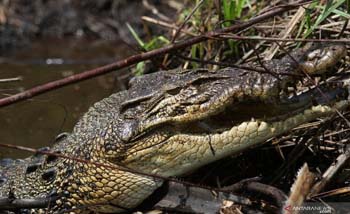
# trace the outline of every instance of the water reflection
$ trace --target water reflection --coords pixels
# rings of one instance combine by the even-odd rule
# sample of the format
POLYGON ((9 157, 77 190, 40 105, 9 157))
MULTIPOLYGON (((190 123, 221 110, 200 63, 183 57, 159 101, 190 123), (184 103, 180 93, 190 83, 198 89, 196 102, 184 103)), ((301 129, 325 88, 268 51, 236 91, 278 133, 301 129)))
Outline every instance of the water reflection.
MULTIPOLYGON (((92 104, 101 99, 108 96, 119 88, 120 82, 116 83, 116 79, 122 72, 115 72, 76 84, 43 94, 32 99, 5 107, 0 108, 0 135, 1 143, 13 144, 35 148, 39 148, 52 144, 57 134, 70 131, 78 119, 92 104)), ((22 77, 21 81, 0 82, 0 97, 4 97, 46 82, 62 78, 66 76, 110 62, 116 59, 122 58, 131 53, 127 51, 128 47, 119 42, 110 43, 106 43, 77 40, 48 40, 35 43, 31 49, 24 50, 15 54, 2 59, 0 69, 0 79, 18 77, 22 77), (47 59, 59 59, 60 63, 47 63, 47 59)), ((22 158, 28 156, 28 153, 15 150, 0 148, 0 158, 8 157, 17 158, 22 158)))

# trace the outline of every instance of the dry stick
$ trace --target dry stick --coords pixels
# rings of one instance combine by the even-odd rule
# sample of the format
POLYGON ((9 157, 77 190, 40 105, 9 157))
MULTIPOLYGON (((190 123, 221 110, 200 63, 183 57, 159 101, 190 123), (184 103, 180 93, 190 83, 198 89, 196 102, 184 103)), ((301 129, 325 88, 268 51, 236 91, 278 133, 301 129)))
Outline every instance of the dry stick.
POLYGON ((267 37, 263 37, 257 36, 259 37, 245 36, 239 36, 239 35, 223 33, 223 34, 217 36, 216 38, 228 39, 247 40, 256 40, 260 41, 262 40, 266 41, 281 42, 291 42, 289 41, 296 42, 315 42, 322 43, 326 42, 331 43, 349 43, 350 45, 350 39, 312 39, 292 38, 283 38, 267 37))
POLYGON ((301 4, 308 3, 309 1, 300 0, 295 4, 282 5, 271 10, 263 14, 253 18, 245 22, 240 23, 233 25, 230 27, 215 31, 211 31, 202 35, 197 36, 182 42, 171 44, 159 49, 154 50, 129 57, 101 67, 83 72, 79 74, 74 75, 38 86, 6 98, 0 99, 0 106, 6 106, 16 102, 30 98, 48 91, 52 90, 74 83, 94 77, 122 68, 129 66, 142 61, 147 60, 153 57, 165 54, 175 50, 181 49, 189 46, 206 40, 210 38, 216 37, 224 33, 239 31, 252 25, 297 7, 301 4))
MULTIPOLYGON (((260 42, 257 46, 261 46, 265 41, 282 42, 313 42, 322 43, 326 42, 331 43, 343 43, 341 44, 349 43, 350 45, 350 39, 312 39, 292 38, 283 38, 267 37, 263 37, 257 36, 259 37, 245 36, 241 36, 234 34, 223 34, 217 37, 218 38, 227 39, 246 40, 251 40, 262 41, 264 42, 260 42)), ((246 56, 250 56, 249 55, 254 52, 252 50, 247 53, 247 54, 243 56, 241 60, 238 61, 238 64, 249 57, 246 56)))
MULTIPOLYGON (((104 167, 110 169, 115 169, 140 175, 151 177, 165 181, 168 181, 173 183, 177 183, 184 186, 198 188, 203 189, 200 191, 206 191, 215 192, 222 195, 222 193, 229 194, 224 196, 237 203, 241 203, 244 198, 235 195, 229 190, 216 188, 200 185, 170 177, 165 177, 158 175, 145 173, 125 167, 96 162, 91 162, 91 161, 72 156, 68 156, 63 154, 47 151, 39 150, 31 148, 20 146, 0 143, 0 147, 1 147, 25 151, 37 154, 43 154, 71 160, 81 163, 94 165, 98 167, 104 167)), ((0 197, 0 209, 25 208, 33 208, 48 207, 50 200, 54 200, 54 198, 49 198, 21 199, 17 199, 13 201, 0 197)))
MULTIPOLYGON (((260 37, 254 36, 256 37, 248 36, 240 36, 233 34, 223 34, 225 35, 219 37, 227 38, 225 37, 228 36, 228 38, 234 39, 247 40, 257 40, 270 41, 291 42, 289 41, 306 42, 325 42, 344 43, 350 43, 350 39, 340 39, 342 38, 336 39, 312 39, 292 38, 287 38, 267 37, 260 37)), ((170 23, 155 19, 151 17, 146 16, 142 16, 141 19, 152 24, 170 29, 177 30, 180 28, 175 25, 170 23)), ((181 28, 181 32, 187 34, 191 36, 198 36, 198 34, 192 32, 181 28)), ((341 31, 346 30, 346 27, 343 27, 341 31)), ((257 26, 254 28, 259 28, 262 26, 257 26)))
POLYGON ((281 190, 273 186, 266 184, 261 183, 259 182, 260 178, 254 177, 256 178, 252 178, 244 179, 232 185, 224 187, 221 189, 231 191, 234 193, 247 191, 257 193, 259 193, 274 199, 276 203, 279 207, 283 207, 283 202, 287 199, 287 195, 281 190))
MULTIPOLYGON (((174 35, 171 40, 171 43, 174 43, 176 39, 186 24, 194 14, 197 11, 204 1, 205 0, 201 0, 201 1, 197 3, 190 13, 185 19, 184 21, 178 29, 176 30, 174 35)), ((168 59, 169 55, 167 53, 164 58, 162 63, 163 67, 166 67, 166 63, 168 59)))
POLYGON ((162 210, 165 214, 167 210, 171 213, 219 213, 220 209, 222 208, 225 201, 229 201, 237 204, 249 206, 253 205, 252 201, 248 198, 244 198, 241 196, 237 196, 232 194, 216 193, 201 188, 193 187, 189 187, 173 182, 169 182, 167 188, 166 195, 152 208, 158 210, 162 210))
MULTIPOLYGON (((303 18, 305 13, 305 9, 304 7, 300 7, 289 22, 284 30, 279 33, 279 36, 284 39, 288 37, 296 28, 298 22, 303 18)), ((271 60, 277 52, 279 50, 279 46, 275 43, 269 48, 269 50, 265 52, 267 53, 265 58, 263 59, 267 60, 271 60)), ((305 7, 308 7, 309 3, 308 5, 305 5, 305 7)), ((282 46, 284 45, 283 43, 282 46)))
MULTIPOLYGON (((188 57, 181 55, 176 54, 176 56, 182 59, 195 62, 206 64, 209 64, 223 66, 240 69, 250 71, 256 72, 261 74, 263 73, 267 73, 271 75, 276 76, 276 74, 265 69, 261 68, 255 68, 243 65, 238 65, 233 63, 227 62, 218 62, 210 60, 203 60, 195 58, 188 57)), ((282 72, 278 74, 298 77, 302 77, 302 75, 288 73, 286 72, 282 72)))
POLYGON ((350 193, 350 187, 346 186, 344 187, 342 187, 323 192, 312 196, 312 198, 322 198, 327 197, 340 195, 340 194, 344 195, 350 193))
POLYGON ((309 196, 312 197, 314 196, 324 189, 324 188, 330 181, 339 170, 349 161, 350 157, 350 146, 347 146, 346 151, 342 154, 337 157, 337 158, 322 176, 321 180, 314 185, 311 190, 309 196))
POLYGON ((146 176, 152 176, 152 177, 164 180, 170 180, 166 178, 161 176, 140 172, 125 167, 112 165, 106 164, 104 163, 94 162, 76 157, 70 156, 55 152, 47 151, 40 150, 27 147, 9 144, 6 144, 0 143, 0 147, 13 149, 30 152, 30 153, 48 155, 66 159, 75 161, 81 163, 88 164, 92 164, 98 167, 102 167, 120 170, 146 176))
POLYGON ((159 11, 156 7, 148 2, 148 0, 143 0, 142 2, 144 7, 147 9, 148 9, 155 15, 164 20, 169 21, 171 20, 167 17, 167 16, 160 12, 159 11))
POLYGON ((176 31, 174 36, 173 37, 171 41, 171 43, 174 43, 179 34, 184 27, 185 25, 190 19, 199 8, 202 4, 204 1, 205 0, 201 0, 193 9, 190 14, 189 14, 181 25, 176 31))
POLYGON ((21 81, 23 79, 20 75, 19 77, 10 78, 0 79, 0 83, 5 83, 10 82, 21 81))
MULTIPOLYGON (((179 30, 179 26, 178 28, 175 24, 173 24, 159 20, 146 16, 142 16, 141 18, 142 20, 159 26, 164 27, 175 30, 179 30)), ((198 34, 193 33, 193 32, 182 29, 181 28, 181 32, 187 34, 191 36, 198 36, 198 34)))

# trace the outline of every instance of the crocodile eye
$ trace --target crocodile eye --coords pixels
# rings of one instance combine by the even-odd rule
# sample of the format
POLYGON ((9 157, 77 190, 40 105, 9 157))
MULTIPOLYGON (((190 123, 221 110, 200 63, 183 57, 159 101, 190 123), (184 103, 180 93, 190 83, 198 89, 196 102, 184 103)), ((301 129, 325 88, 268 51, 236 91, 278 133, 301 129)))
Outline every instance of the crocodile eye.
POLYGON ((132 137, 134 136, 136 129, 137 126, 136 121, 132 121, 130 122, 126 122, 122 124, 122 129, 120 131, 120 135, 118 137, 124 142, 129 142, 132 137))

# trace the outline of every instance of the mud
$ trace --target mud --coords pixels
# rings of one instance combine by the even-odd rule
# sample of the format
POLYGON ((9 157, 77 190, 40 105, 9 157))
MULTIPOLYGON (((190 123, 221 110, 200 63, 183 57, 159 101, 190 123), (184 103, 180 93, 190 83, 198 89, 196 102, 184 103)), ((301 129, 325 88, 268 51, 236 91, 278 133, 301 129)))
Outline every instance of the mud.
MULTIPOLYGON (((131 43, 135 42, 132 37, 126 26, 126 22, 130 23, 139 34, 143 37, 143 25, 140 18, 143 15, 153 16, 151 10, 144 7, 142 1, 138 0, 120 0, 116 1, 110 0, 102 0, 98 1, 90 0, 64 0, 60 1, 54 0, 39 0, 35 1, 29 0, 19 0, 17 1, 3 0, 0 3, 0 55, 4 56, 8 51, 26 47, 32 43, 32 41, 44 38, 63 38, 72 37, 76 38, 87 37, 91 39, 115 40, 120 39, 131 43)), ((158 0, 148 0, 149 3, 163 10, 168 15, 172 10, 158 0)))

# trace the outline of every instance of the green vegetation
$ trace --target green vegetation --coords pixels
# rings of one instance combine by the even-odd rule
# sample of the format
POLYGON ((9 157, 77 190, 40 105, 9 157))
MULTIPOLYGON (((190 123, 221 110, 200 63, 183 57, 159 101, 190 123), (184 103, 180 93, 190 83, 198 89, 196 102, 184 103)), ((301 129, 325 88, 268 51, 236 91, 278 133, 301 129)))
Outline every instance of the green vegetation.
MULTIPOLYGON (((290 23, 297 10, 292 11, 288 14, 284 14, 279 17, 260 24, 240 32, 239 36, 249 37, 302 38, 335 38, 334 35, 339 34, 343 25, 345 20, 350 19, 349 10, 350 0, 345 0, 327 1, 323 4, 316 0, 308 5, 303 5, 306 9, 304 13, 295 22, 295 27, 289 31, 286 28, 290 23), (284 31, 290 33, 283 34, 284 31)), ((182 29, 185 33, 180 33, 176 40, 183 40, 187 39, 193 35, 197 35, 220 28, 228 27, 233 24, 239 23, 259 14, 262 10, 265 11, 272 7, 268 1, 236 0, 204 0, 206 1, 197 0, 195 1, 187 1, 180 12, 176 21, 176 26, 184 25, 182 29)), ((193 45, 189 48, 181 51, 175 54, 204 61, 211 60, 236 62, 243 56, 247 58, 256 57, 253 53, 247 54, 247 51, 255 47, 259 52, 263 52, 269 48, 273 42, 240 40, 234 39, 214 39, 193 45)), ((142 41, 130 26, 128 26, 130 31, 141 48, 145 51, 153 50, 162 46, 168 44, 172 41, 175 29, 170 29, 171 36, 155 36, 147 42, 142 41)), ((175 56, 169 55, 163 61, 163 66, 170 68, 179 66, 178 60, 174 60, 178 63, 171 63, 175 56)), ((189 68, 196 68, 204 65, 195 61, 190 61, 182 65, 189 68)), ((136 66, 135 75, 142 75, 144 68, 144 63, 141 63, 136 66)), ((296 46, 296 42, 285 43, 289 46, 296 46)), ((205 65, 209 67, 212 65, 205 65)))
POLYGON ((223 0, 222 3, 223 12, 225 23, 224 21, 224 26, 226 27, 230 26, 230 23, 228 22, 234 21, 241 18, 242 13, 243 9, 246 4, 247 0, 223 0))
MULTIPOLYGON (((137 34, 133 28, 127 23, 127 26, 129 30, 132 34, 135 39, 138 43, 141 48, 145 51, 148 51, 162 47, 162 46, 170 43, 170 42, 166 37, 162 36, 158 36, 154 37, 149 41, 145 43, 142 40, 137 34)), ((145 67, 145 63, 144 61, 137 64, 134 70, 134 72, 135 76, 139 76, 143 74, 144 72, 145 67)))
MULTIPOLYGON (((338 9, 336 9, 345 4, 346 0, 339 0, 335 1, 326 1, 326 5, 319 5, 319 2, 315 1, 314 1, 306 11, 306 15, 302 25, 301 24, 301 29, 305 28, 306 30, 303 34, 302 38, 306 38, 312 34, 315 30, 324 20, 330 16, 330 15, 335 14, 346 19, 349 19, 350 17, 349 13, 343 11, 338 9), (321 11, 319 15, 318 15, 316 19, 311 18, 319 9, 321 11)), ((349 12, 349 4, 347 5, 348 9, 347 9, 349 12)))

